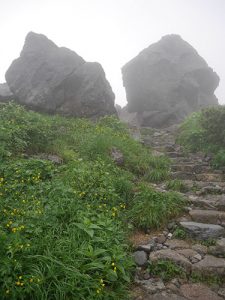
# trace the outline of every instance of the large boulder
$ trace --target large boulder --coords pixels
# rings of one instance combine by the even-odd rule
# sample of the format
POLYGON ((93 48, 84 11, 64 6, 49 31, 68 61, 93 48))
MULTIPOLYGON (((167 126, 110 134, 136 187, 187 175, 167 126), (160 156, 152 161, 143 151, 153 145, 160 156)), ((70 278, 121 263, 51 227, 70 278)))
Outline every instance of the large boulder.
POLYGON ((7 102, 13 100, 14 97, 7 84, 8 83, 4 83, 0 84, 0 102, 7 102))
POLYGON ((95 62, 87 62, 75 52, 63 47, 58 47, 44 35, 31 32, 26 37, 25 43, 19 58, 13 61, 5 76, 8 84, 15 97, 15 101, 37 111, 74 116, 95 117, 116 113, 114 105, 114 94, 107 80, 106 80, 104 71, 100 64, 95 62))
POLYGON ((126 92, 128 104, 127 109, 130 113, 137 113, 137 119, 140 123, 140 125, 158 127, 165 127, 182 121, 187 115, 204 107, 219 104, 214 92, 219 83, 219 77, 207 64, 204 59, 200 56, 195 49, 178 35, 166 35, 158 42, 145 49, 122 68, 123 82, 126 92))

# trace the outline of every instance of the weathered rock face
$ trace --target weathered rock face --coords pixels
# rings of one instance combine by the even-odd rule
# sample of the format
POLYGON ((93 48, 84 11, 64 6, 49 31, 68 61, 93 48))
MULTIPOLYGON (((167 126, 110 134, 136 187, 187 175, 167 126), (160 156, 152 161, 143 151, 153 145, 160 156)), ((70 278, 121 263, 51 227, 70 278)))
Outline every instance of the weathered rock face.
POLYGON ((0 102, 7 102, 13 100, 14 97, 7 84, 8 83, 4 83, 0 84, 0 102))
POLYGON ((128 104, 128 112, 136 112, 138 121, 144 126, 161 127, 165 127, 179 122, 187 115, 203 107, 213 105, 217 105, 218 101, 214 93, 219 83, 219 77, 198 54, 194 48, 177 35, 166 35, 158 42, 151 45, 128 63, 122 69, 124 86, 125 86, 128 104))
POLYGON ((34 110, 52 113, 59 113, 65 115, 92 117, 102 116, 108 114, 112 114, 116 113, 114 106, 114 94, 108 82, 105 77, 105 74, 100 64, 87 62, 76 53, 66 48, 57 46, 51 41, 43 35, 31 32, 26 36, 25 44, 19 58, 13 61, 6 74, 6 79, 11 91, 13 92, 16 101, 34 110))

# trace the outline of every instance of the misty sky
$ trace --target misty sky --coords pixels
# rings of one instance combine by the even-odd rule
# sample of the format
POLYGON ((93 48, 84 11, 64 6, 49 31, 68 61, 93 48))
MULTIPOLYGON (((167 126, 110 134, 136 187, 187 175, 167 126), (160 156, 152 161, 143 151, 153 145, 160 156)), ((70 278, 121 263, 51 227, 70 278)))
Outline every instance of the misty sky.
POLYGON ((221 78, 220 85, 216 92, 220 103, 225 103, 225 0, 0 0, 0 35, 1 39, 0 58, 0 82, 5 82, 4 75, 12 60, 18 57, 23 45, 26 34, 30 31, 44 34, 58 45, 67 47, 75 51, 87 61, 97 61, 101 63, 116 96, 116 103, 123 105, 127 102, 122 84, 121 67, 145 48, 157 41, 164 35, 174 33, 179 34, 196 49, 199 53, 218 74, 221 78))

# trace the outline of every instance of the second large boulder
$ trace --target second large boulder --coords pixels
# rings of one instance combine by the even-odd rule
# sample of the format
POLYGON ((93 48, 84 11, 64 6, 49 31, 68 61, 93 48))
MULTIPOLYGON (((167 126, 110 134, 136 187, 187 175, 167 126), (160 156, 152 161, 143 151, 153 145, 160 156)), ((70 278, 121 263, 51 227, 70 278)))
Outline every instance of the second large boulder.
POLYGON ((124 86, 125 86, 128 104, 127 109, 130 113, 137 112, 137 118, 140 123, 145 126, 164 127, 177 123, 184 119, 187 115, 204 107, 219 104, 214 92, 219 83, 219 77, 207 64, 203 58, 199 55, 195 49, 178 35, 166 35, 158 42, 151 45, 130 61, 122 68, 124 86))

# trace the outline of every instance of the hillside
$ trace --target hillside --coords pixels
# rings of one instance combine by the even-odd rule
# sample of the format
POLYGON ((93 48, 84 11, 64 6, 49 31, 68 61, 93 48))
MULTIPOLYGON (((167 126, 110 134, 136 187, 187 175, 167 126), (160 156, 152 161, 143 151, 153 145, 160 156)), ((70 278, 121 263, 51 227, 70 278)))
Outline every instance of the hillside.
POLYGON ((166 197, 160 192, 154 192, 158 200, 153 197, 153 188, 150 182, 158 182, 167 178, 169 171, 169 160, 163 156, 154 156, 152 152, 131 137, 128 129, 114 117, 105 117, 94 123, 89 120, 42 115, 25 109, 17 104, 0 104, 0 133, 1 137, 0 154, 0 226, 1 277, 0 281, 1 299, 126 299, 130 295, 126 292, 131 282, 134 265, 131 255, 132 251, 128 237, 134 229, 159 228, 180 211, 183 201, 178 195, 169 192, 166 197), (149 194, 149 208, 141 199, 149 194))
POLYGON ((224 180, 223 127, 224 109, 221 107, 204 110, 189 117, 181 127, 174 126, 166 130, 147 128, 141 128, 139 138, 141 143, 133 139, 137 129, 127 127, 115 117, 104 117, 95 122, 86 119, 44 115, 28 110, 11 102, 0 106, 0 240, 0 285, 1 299, 19 300, 80 299, 131 299, 135 300, 178 299, 205 299, 222 300, 225 282, 224 235, 224 199, 225 187, 224 180), (221 132, 221 138, 215 138, 221 132), (220 166, 220 170, 214 168, 220 166))

